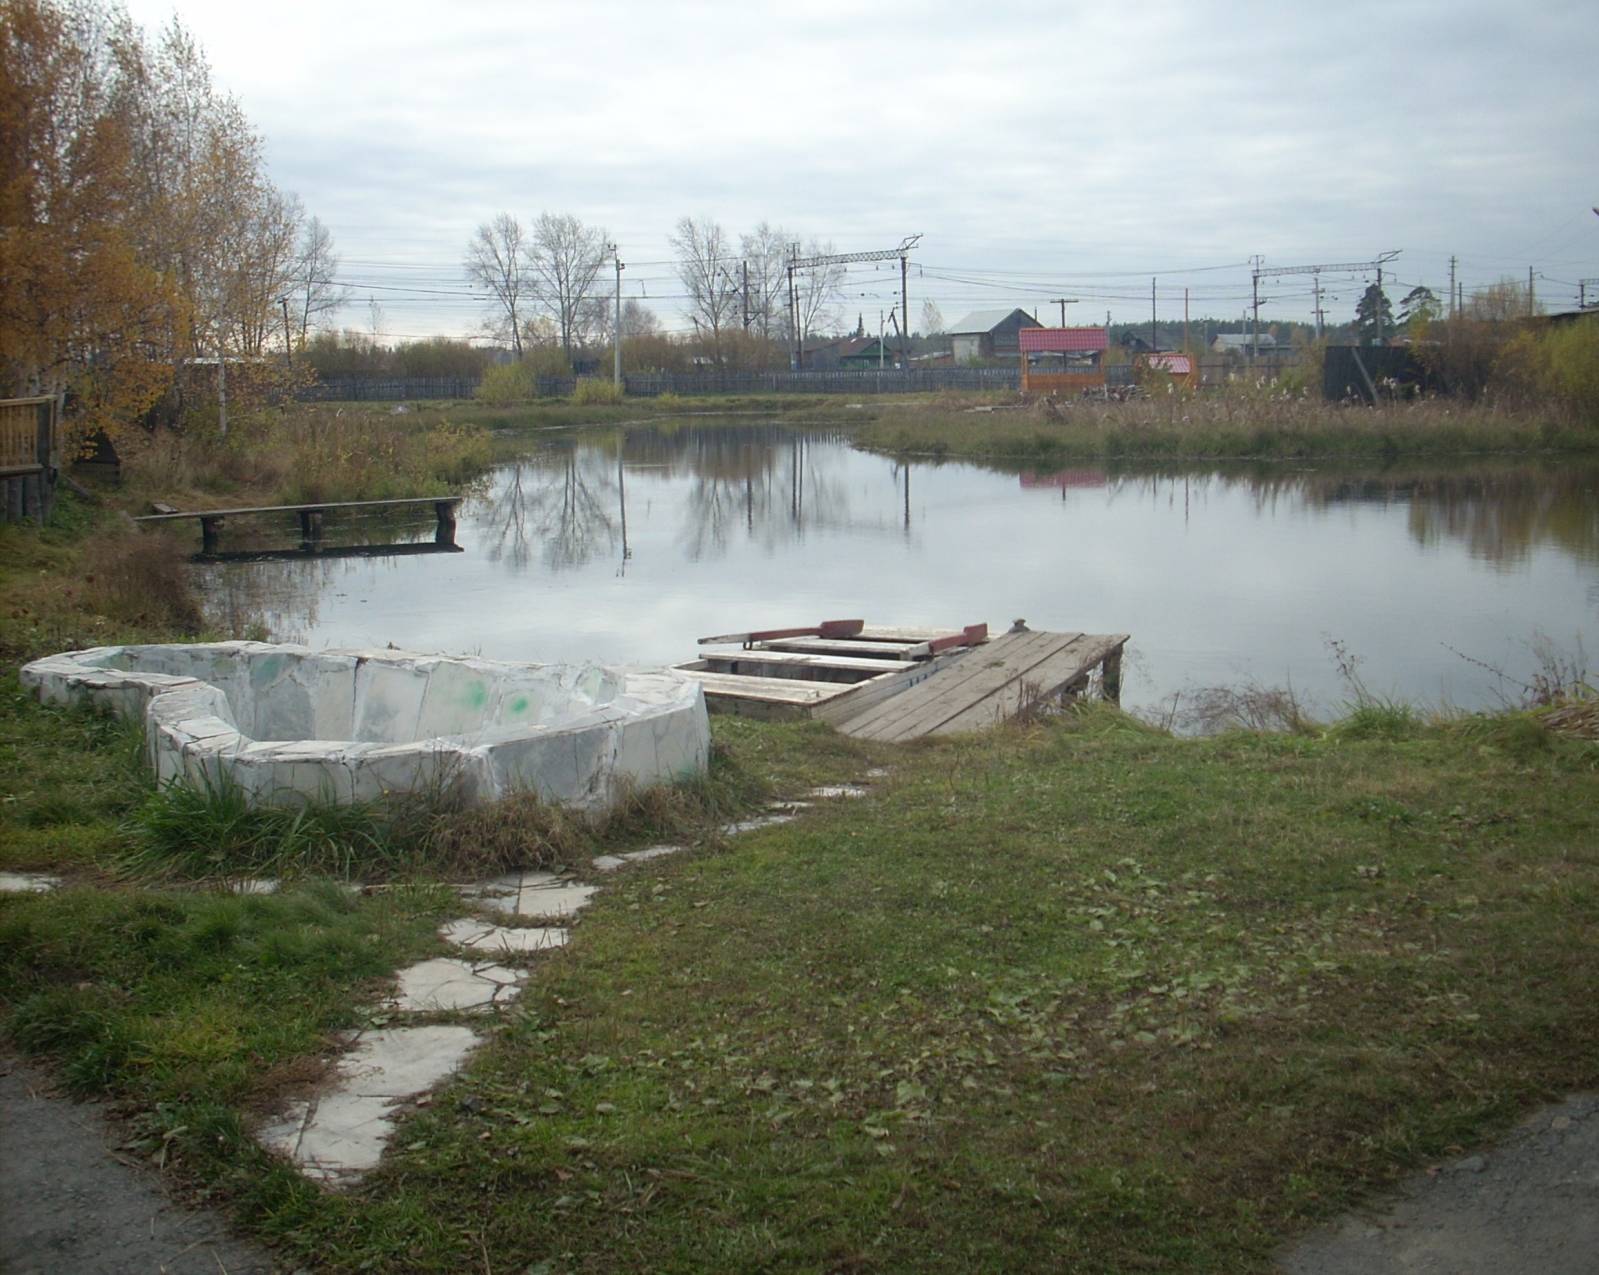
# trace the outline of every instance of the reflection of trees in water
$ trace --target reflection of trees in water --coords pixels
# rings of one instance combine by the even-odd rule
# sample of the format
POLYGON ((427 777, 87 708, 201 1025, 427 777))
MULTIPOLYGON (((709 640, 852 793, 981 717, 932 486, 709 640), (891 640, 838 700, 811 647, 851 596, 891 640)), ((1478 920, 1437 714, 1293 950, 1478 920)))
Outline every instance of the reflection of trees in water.
POLYGON ((1113 499, 1126 493, 1158 504, 1197 503, 1213 490, 1245 490, 1260 513, 1274 514, 1281 508, 1329 509, 1342 506, 1405 507, 1410 535, 1423 547, 1459 540, 1473 557, 1506 567, 1519 564, 1532 549, 1549 544, 1585 562, 1599 562, 1599 500, 1594 496, 1599 469, 1588 463, 1558 467, 1532 464, 1475 466, 1462 470, 1404 468, 1364 474, 1248 469, 1113 475, 1110 486, 1113 499))
POLYGON ((369 569, 373 560, 325 559, 308 558, 300 560, 271 560, 249 563, 215 564, 194 567, 195 576, 209 624, 231 637, 240 637, 262 628, 271 640, 287 641, 300 639, 319 623, 318 605, 324 589, 340 575, 355 569, 369 569))
POLYGON ((598 449, 567 444, 506 467, 504 480, 484 499, 485 523, 490 539, 487 552, 492 561, 503 561, 519 571, 529 565, 535 544, 546 566, 555 570, 582 566, 614 548, 619 511, 618 490, 608 457, 598 449))
POLYGON ((722 554, 735 530, 769 550, 803 538, 808 529, 850 526, 849 501, 841 481, 822 472, 812 463, 812 447, 817 438, 785 430, 752 430, 695 431, 698 436, 688 440, 693 480, 685 504, 685 523, 679 539, 691 561, 722 554))

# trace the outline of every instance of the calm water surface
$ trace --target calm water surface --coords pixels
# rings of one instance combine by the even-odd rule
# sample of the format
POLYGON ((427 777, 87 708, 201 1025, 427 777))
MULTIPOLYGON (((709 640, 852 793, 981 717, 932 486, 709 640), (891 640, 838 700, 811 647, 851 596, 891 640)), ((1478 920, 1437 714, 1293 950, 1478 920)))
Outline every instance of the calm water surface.
MULTIPOLYGON (((855 616, 882 623, 957 626, 983 620, 996 630, 1023 616, 1033 628, 1132 633, 1124 702, 1150 709, 1201 686, 1285 685, 1324 708, 1346 698, 1328 643, 1343 643, 1371 690, 1435 704, 1486 706, 1515 690, 1470 659, 1527 676, 1540 634, 1571 655, 1599 630, 1599 465, 1588 463, 1412 463, 1379 472, 1265 468, 1149 472, 1080 467, 1052 473, 1005 473, 965 464, 901 463, 853 450, 844 440, 767 426, 687 428, 559 438, 501 470, 461 510, 457 555, 216 565, 200 569, 213 603, 236 617, 260 615, 275 634, 319 645, 400 646, 522 660, 669 663, 693 657, 698 635, 855 616)), ((404 537, 431 539, 431 518, 404 537)))

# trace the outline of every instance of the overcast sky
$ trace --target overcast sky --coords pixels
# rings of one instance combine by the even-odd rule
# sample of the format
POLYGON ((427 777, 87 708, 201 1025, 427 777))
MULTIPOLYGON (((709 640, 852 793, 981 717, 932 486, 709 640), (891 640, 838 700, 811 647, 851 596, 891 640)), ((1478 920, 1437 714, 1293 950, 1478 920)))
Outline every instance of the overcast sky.
MULTIPOLYGON (((368 295, 382 302, 384 331, 397 338, 472 331, 480 315, 464 292, 459 258, 475 226, 498 212, 566 212, 608 228, 626 264, 624 296, 646 295, 670 328, 683 327, 667 236, 679 216, 712 216, 735 235, 763 219, 847 251, 887 248, 921 232, 910 274, 912 327, 930 296, 951 323, 970 310, 1022 305, 1051 322, 1050 296, 1078 296, 1070 322, 1148 320, 1150 275, 1157 275, 1160 317, 1181 319, 1185 285, 1195 315, 1239 316, 1249 300, 1251 254, 1272 266, 1365 261, 1394 248, 1392 300, 1420 282, 1444 294, 1454 253, 1467 289, 1536 269, 1539 296, 1556 309, 1575 306, 1578 280, 1599 272, 1599 18, 1592 0, 1337 4, 1083 3, 698 3, 283 0, 269 6, 198 0, 127 0, 131 15, 153 33, 175 13, 207 49, 217 84, 236 95, 265 139, 272 176, 332 228, 365 327, 368 295)), ((878 311, 898 298, 898 269, 853 269, 843 310, 875 331, 878 311)), ((1310 279, 1264 280, 1262 320, 1309 317, 1310 279)), ((1359 281, 1329 275, 1328 321, 1351 318, 1359 281)))

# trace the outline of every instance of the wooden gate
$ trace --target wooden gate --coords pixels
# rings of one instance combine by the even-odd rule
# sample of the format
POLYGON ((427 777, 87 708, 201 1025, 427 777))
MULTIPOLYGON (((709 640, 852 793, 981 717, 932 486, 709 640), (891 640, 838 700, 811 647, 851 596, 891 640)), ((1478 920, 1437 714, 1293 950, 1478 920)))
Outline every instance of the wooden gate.
POLYGON ((61 463, 60 419, 62 402, 58 396, 0 400, 0 519, 15 522, 31 516, 42 524, 48 516, 61 463))

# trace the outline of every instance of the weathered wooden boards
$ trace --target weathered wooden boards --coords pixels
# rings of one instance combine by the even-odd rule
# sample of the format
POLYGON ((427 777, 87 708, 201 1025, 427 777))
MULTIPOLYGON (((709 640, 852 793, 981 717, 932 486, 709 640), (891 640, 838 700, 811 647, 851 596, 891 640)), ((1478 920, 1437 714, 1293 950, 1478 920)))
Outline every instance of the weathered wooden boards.
POLYGON ((969 653, 906 691, 834 721, 842 732, 860 738, 900 742, 928 735, 949 734, 982 729, 1014 716, 1034 702, 1086 685, 1093 670, 1103 669, 1106 698, 1119 698, 1121 652, 1129 636, 1023 631, 1003 635, 969 653))
POLYGON ((194 511, 163 511, 137 518, 141 522, 167 521, 189 518, 198 519, 202 528, 202 556, 219 556, 219 540, 222 527, 227 518, 274 513, 293 512, 299 515, 303 544, 314 545, 321 541, 324 513, 333 510, 364 509, 402 506, 433 505, 437 522, 435 544, 453 547, 456 528, 456 510, 461 497, 422 497, 247 507, 194 511))
POLYGON ((805 627, 725 634, 699 639, 702 646, 738 644, 735 650, 706 650, 701 658, 678 665, 677 669, 701 682, 711 709, 759 717, 812 716, 830 719, 843 713, 845 702, 861 708, 919 682, 951 660, 958 649, 986 640, 986 626, 978 625, 960 629, 912 629, 869 626, 860 620, 843 620, 805 627))
POLYGON ((712 651, 676 668, 701 682, 711 708, 764 717, 807 716, 826 720, 849 735, 892 742, 982 729, 1017 715, 1039 700, 1085 690, 1094 671, 1100 671, 1104 696, 1119 699, 1122 650, 1129 636, 1016 631, 988 641, 985 625, 959 630, 925 630, 871 626, 857 621, 829 621, 815 627, 720 635, 701 643, 739 644, 739 649, 712 651))

